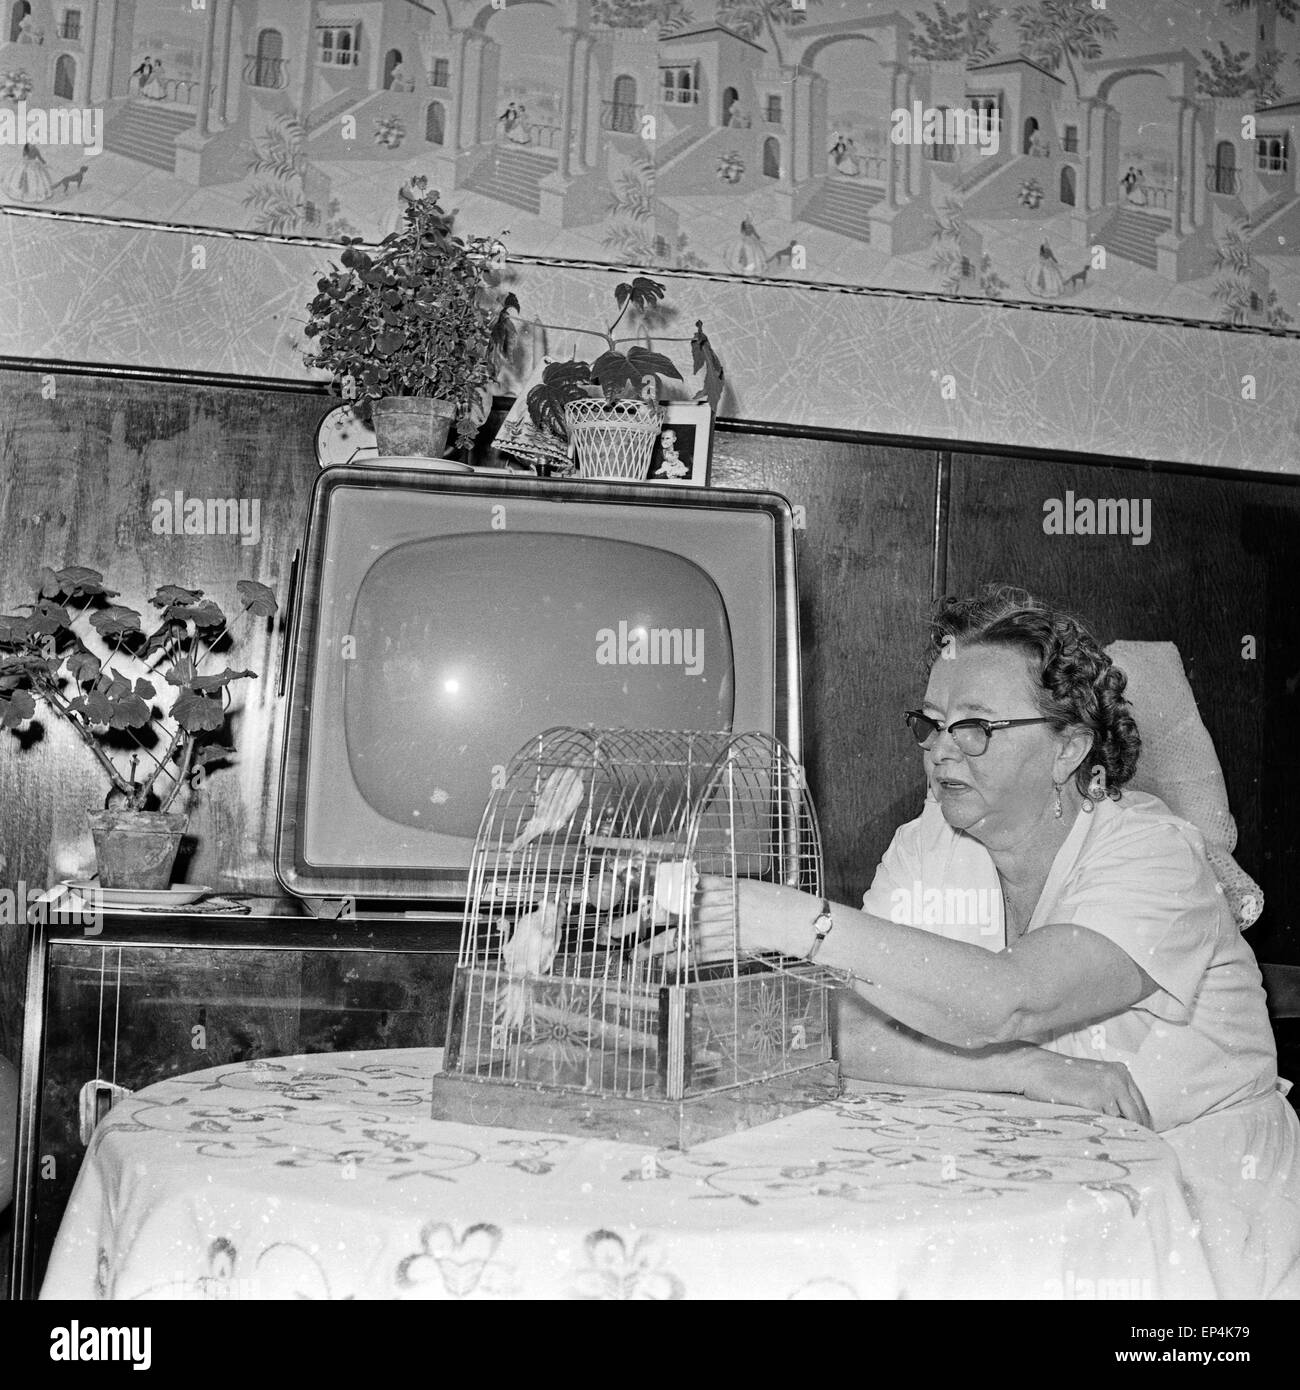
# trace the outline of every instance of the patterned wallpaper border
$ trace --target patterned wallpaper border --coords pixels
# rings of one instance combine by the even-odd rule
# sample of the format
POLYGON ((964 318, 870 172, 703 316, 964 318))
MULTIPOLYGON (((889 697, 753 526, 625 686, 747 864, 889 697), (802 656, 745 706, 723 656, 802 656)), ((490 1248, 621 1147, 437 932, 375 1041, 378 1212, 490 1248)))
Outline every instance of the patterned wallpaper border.
MULTIPOLYGON (((1021 446, 1276 473, 1300 473, 1300 340, 1264 334, 958 302, 680 277, 661 271, 686 333, 701 318, 729 373, 725 416, 993 446, 1021 446)), ((293 380, 313 378, 301 362, 300 328, 313 282, 332 254, 328 247, 245 240, 210 234, 0 215, 0 355, 76 363, 100 363, 293 380)), ((515 287, 528 319, 580 325, 607 322, 611 288, 626 272, 520 263, 515 287)), ((568 351, 561 335, 550 334, 545 349, 568 351)), ((527 377, 534 360, 523 359, 519 376, 527 377)))

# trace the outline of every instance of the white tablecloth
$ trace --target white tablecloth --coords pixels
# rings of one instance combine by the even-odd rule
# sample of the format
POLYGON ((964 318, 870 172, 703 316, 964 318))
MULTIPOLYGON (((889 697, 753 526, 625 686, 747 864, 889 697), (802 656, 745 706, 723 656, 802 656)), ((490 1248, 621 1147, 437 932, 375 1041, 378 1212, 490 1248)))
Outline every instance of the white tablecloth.
POLYGON ((297 1056, 222 1066, 159 1082, 120 1102, 96 1130, 53 1250, 42 1298, 928 1298, 1197 1298, 1214 1296, 1172 1151, 1154 1134, 1125 1121, 1011 1097, 854 1083, 842 1100, 681 1152, 586 1138, 528 1133, 431 1120, 431 1081, 442 1055, 434 1049, 297 1056))

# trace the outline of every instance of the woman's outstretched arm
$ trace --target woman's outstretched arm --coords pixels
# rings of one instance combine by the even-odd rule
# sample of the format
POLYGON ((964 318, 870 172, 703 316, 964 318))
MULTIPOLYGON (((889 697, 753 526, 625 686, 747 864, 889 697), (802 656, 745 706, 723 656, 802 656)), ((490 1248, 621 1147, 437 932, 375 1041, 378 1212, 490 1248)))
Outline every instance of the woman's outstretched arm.
MULTIPOLYGON (((848 987, 879 1011, 927 1037, 967 1050, 1048 1036, 1122 1013, 1158 988, 1123 949, 1095 931, 1067 924, 1045 925, 1024 936, 1014 947, 997 952, 884 919, 845 905, 832 904, 834 926, 820 948, 816 963, 853 976, 848 987)), ((768 950, 798 958, 810 950, 821 901, 796 889, 750 879, 734 883, 741 944, 749 952, 768 950)), ((705 879, 698 904, 697 925, 706 956, 725 952, 731 939, 733 885, 724 880, 705 879)))

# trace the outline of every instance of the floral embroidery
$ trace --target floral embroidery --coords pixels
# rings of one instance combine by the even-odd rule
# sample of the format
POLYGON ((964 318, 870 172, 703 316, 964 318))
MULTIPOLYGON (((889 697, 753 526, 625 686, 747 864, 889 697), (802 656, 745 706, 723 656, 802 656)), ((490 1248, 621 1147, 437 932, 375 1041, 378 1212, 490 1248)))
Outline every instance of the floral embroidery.
POLYGON ((497 1226, 486 1223, 471 1225, 458 1237, 447 1223, 429 1223, 420 1232, 421 1252, 402 1259, 396 1271, 396 1283, 400 1289, 416 1291, 434 1297, 468 1298, 476 1294, 489 1297, 508 1297, 513 1269, 493 1259, 502 1239, 502 1232, 497 1226))
POLYGON ((108 1300, 111 1296, 111 1267, 107 1252, 104 1247, 99 1247, 97 1255, 95 1283, 95 1297, 100 1300, 108 1300))
POLYGON ((794 1290, 789 1296, 790 1301, 818 1300, 823 1301, 859 1301, 861 1297, 851 1284, 839 1279, 826 1277, 812 1279, 794 1290))
POLYGON ((590 1300, 669 1300, 684 1298, 684 1285, 676 1275, 655 1266, 650 1257, 651 1236, 643 1236, 629 1249, 620 1234, 607 1230, 597 1230, 585 1237, 584 1246, 590 1267, 578 1272, 572 1279, 571 1298, 590 1300))

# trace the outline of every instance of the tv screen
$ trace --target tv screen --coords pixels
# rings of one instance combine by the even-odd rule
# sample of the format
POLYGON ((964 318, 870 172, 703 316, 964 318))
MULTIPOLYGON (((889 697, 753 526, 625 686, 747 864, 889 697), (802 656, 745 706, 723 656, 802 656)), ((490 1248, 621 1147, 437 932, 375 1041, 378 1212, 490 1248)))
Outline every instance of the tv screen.
POLYGON ((313 492, 290 633, 292 668, 283 757, 275 867, 285 887, 325 912, 338 900, 401 911, 444 904, 453 916, 465 897, 475 838, 489 795, 512 757, 531 736, 557 726, 768 732, 800 755, 796 606, 790 506, 775 494, 678 487, 453 475, 368 465, 323 470, 313 492))

